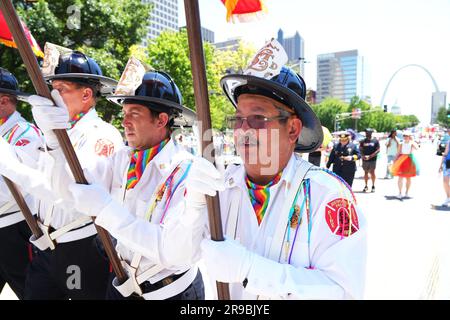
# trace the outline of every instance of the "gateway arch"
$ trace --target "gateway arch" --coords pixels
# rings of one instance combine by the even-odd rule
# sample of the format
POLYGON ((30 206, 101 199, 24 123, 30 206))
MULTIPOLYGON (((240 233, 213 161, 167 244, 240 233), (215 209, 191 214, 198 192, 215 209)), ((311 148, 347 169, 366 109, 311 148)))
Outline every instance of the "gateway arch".
POLYGON ((406 68, 415 67, 420 69, 424 71, 430 78, 433 84, 435 90, 432 94, 431 113, 430 112, 431 119, 431 123, 435 123, 436 121, 438 111, 440 107, 445 106, 446 108, 446 92, 440 92, 436 81, 430 72, 426 68, 421 65, 417 64, 409 64, 400 68, 393 74, 388 82, 384 91, 381 99, 380 106, 383 107, 384 105, 384 100, 387 93, 389 87, 392 81, 399 72, 406 68))

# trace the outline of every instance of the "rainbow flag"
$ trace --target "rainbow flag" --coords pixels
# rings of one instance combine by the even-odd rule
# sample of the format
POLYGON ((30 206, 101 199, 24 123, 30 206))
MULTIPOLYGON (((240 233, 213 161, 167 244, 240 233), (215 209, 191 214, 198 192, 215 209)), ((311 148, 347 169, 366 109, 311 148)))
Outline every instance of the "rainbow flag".
POLYGON ((234 21, 243 22, 247 22, 252 21, 261 17, 261 15, 267 12, 265 5, 263 0, 221 0, 225 6, 227 10, 227 22, 234 21))
MULTIPOLYGON (((0 11, 0 43, 10 47, 17 48, 17 46, 13 39, 12 35, 4 18, 2 11, 0 11)), ((35 55, 42 58, 44 57, 44 54, 29 30, 23 22, 21 21, 22 25, 24 29, 27 40, 28 40, 35 55)))

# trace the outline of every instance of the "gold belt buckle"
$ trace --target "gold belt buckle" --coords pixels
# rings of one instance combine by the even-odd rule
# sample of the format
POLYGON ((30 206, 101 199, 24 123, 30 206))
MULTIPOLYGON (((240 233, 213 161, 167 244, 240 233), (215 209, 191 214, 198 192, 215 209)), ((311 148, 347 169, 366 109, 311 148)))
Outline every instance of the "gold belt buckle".
POLYGON ((174 282, 173 277, 174 276, 170 276, 161 280, 164 287, 165 286, 166 286, 173 282, 174 282))

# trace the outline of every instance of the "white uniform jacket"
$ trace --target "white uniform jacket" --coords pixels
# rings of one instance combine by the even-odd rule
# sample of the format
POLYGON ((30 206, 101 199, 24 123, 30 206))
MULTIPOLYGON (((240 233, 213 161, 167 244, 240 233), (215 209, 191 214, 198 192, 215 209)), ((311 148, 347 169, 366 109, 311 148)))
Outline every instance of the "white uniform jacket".
POLYGON ((230 165, 225 174, 226 191, 220 193, 221 212, 225 235, 229 238, 234 238, 251 251, 257 253, 247 278, 246 286, 239 283, 230 284, 231 298, 237 299, 361 299, 364 291, 366 255, 366 220, 358 208, 352 194, 338 179, 316 167, 311 166, 294 153, 283 172, 280 181, 270 189, 270 200, 264 218, 259 226, 250 200, 245 182, 245 169, 243 165, 230 165), (305 186, 298 188, 294 184, 300 185, 298 177, 309 168, 304 180, 309 180, 310 197, 309 214, 305 204, 296 219, 289 217, 291 207, 296 209, 292 212, 299 212, 305 197, 305 186), (297 221, 301 224, 296 232, 297 221), (298 193, 297 199, 293 198, 298 193))
MULTIPOLYGON (((4 124, 0 126, 0 136, 8 142, 13 148, 21 162, 26 165, 31 167, 36 168, 39 155, 39 148, 43 146, 43 142, 41 133, 34 125, 29 123, 16 111, 8 119, 4 124)), ((24 220, 24 218, 17 204, 1 176, 0 178, 0 228, 8 226, 24 220)), ((31 212, 34 214, 36 213, 35 204, 32 196, 21 191, 31 212)))
MULTIPOLYGON (((127 172, 130 164, 131 148, 124 148, 109 158, 104 159, 88 171, 96 183, 102 184, 111 194, 115 201, 102 210, 96 218, 96 223, 108 230, 117 241, 116 248, 131 277, 133 272, 138 284, 148 280, 153 283, 173 274, 179 274, 189 270, 184 288, 174 288, 176 293, 183 291, 194 279, 197 273, 197 268, 195 264, 200 258, 200 243, 207 230, 207 218, 205 205, 198 208, 187 207, 184 197, 186 188, 184 179, 187 175, 193 156, 181 147, 175 145, 172 138, 166 145, 147 165, 142 176, 133 189, 126 190, 127 178, 127 172), (171 200, 167 202, 168 188, 164 193, 162 200, 158 202, 150 217, 152 198, 163 184, 169 182, 168 178, 177 166, 180 170, 174 175, 172 183, 172 196, 171 200), (134 271, 129 268, 133 265, 137 267, 134 271), (117 202, 123 205, 118 207, 117 202)), ((164 299, 170 296, 162 294, 150 298, 164 299)))
MULTIPOLYGON (((84 165, 93 164, 100 158, 109 156, 124 146, 122 137, 119 131, 110 124, 102 120, 94 109, 92 109, 78 121, 72 129, 67 130, 68 135, 73 146, 80 161, 84 165)), ((49 227, 52 230, 64 230, 55 240, 61 243, 77 240, 91 236, 97 233, 95 227, 90 218, 73 209, 73 205, 61 200, 56 202, 45 200, 47 199, 38 199, 38 210, 39 220, 44 230, 49 227)), ((54 180, 73 181, 73 176, 68 177, 66 171, 58 171, 54 163, 54 159, 46 152, 41 152, 40 162, 39 167, 50 180, 54 180)), ((63 189, 55 191, 58 192, 64 192, 67 188, 67 182, 63 189)), ((57 164, 67 167, 65 160, 57 164)))

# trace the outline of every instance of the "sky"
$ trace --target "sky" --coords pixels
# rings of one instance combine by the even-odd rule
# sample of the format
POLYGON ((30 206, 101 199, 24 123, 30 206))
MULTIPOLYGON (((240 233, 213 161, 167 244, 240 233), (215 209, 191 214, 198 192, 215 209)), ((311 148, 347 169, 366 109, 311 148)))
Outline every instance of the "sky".
MULTIPOLYGON (((389 80, 398 69, 409 64, 417 64, 427 69, 434 78, 440 91, 447 91, 447 103, 450 103, 450 0, 266 0, 268 12, 264 19, 249 23, 226 23, 226 10, 220 0, 199 0, 201 20, 202 26, 215 32, 215 41, 219 42, 235 37, 241 37, 259 48, 272 37, 276 37, 278 29, 283 29, 285 37, 293 36, 297 30, 304 40, 305 50, 305 78, 308 88, 316 89, 316 67, 317 55, 327 53, 357 49, 366 61, 369 72, 368 77, 369 83, 368 92, 372 99, 372 104, 378 105, 389 80)), ((415 114, 424 125, 430 121, 431 105, 431 94, 436 90, 428 74, 418 67, 406 67, 393 78, 383 104, 400 106, 403 114, 415 114)), ((179 0, 179 26, 185 25, 184 0, 179 0)))

